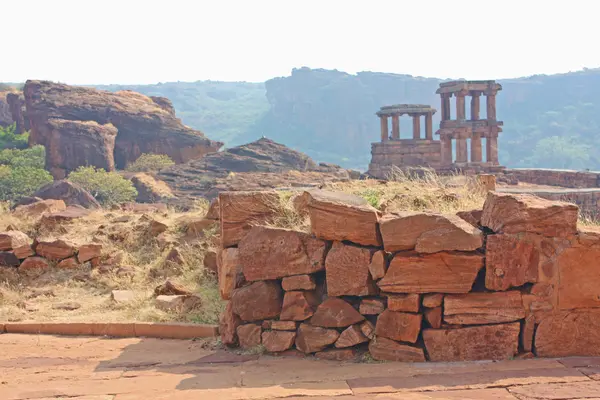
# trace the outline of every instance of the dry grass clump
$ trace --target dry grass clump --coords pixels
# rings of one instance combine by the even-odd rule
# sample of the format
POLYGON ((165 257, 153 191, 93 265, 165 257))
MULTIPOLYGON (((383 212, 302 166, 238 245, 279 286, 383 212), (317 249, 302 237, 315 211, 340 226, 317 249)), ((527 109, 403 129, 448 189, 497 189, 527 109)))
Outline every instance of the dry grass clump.
POLYGON ((303 232, 310 232, 310 222, 307 214, 301 213, 294 204, 296 197, 302 194, 302 192, 280 191, 278 194, 278 201, 271 205, 275 215, 266 222, 266 225, 281 228, 290 229, 303 232))
POLYGON ((199 202, 193 211, 185 213, 170 210, 164 213, 138 214, 132 212, 99 210, 72 223, 63 225, 55 229, 26 221, 15 220, 5 207, 0 211, 0 232, 11 224, 31 235, 45 240, 62 239, 78 244, 99 243, 103 245, 103 256, 99 268, 92 268, 89 262, 73 270, 60 270, 52 268, 41 276, 25 276, 10 268, 0 268, 0 321, 78 321, 101 322, 134 321, 179 321, 205 323, 216 323, 223 306, 215 277, 202 266, 206 252, 216 249, 217 229, 211 228, 194 237, 182 231, 180 221, 205 215, 208 207, 208 202, 199 202), (167 312, 156 308, 153 293, 155 287, 163 283, 167 278, 179 283, 201 298, 203 306, 188 313, 167 312), (110 296, 112 290, 131 290, 136 294, 132 302, 116 303, 110 296), (151 219, 167 225, 167 231, 157 236, 147 230, 151 219), (181 262, 167 262, 167 256, 173 247, 177 248, 181 257, 181 262), (58 303, 75 302, 81 305, 77 310, 55 309, 58 303), (105 269, 103 265, 114 265, 105 269))

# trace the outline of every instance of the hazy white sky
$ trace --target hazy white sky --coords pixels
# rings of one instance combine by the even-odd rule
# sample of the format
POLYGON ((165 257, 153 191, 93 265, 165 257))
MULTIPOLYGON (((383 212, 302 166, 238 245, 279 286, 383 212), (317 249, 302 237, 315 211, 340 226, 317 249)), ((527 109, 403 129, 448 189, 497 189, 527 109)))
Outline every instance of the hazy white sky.
POLYGON ((262 81, 278 76, 287 76, 294 67, 337 69, 352 73, 366 70, 432 77, 477 79, 518 77, 541 73, 547 74, 600 66, 598 11, 599 6, 595 0, 409 0, 295 0, 144 0, 0 0, 1 29, 3 39, 0 81, 17 82, 29 79, 48 79, 74 84, 123 83, 127 84, 201 80, 262 81))

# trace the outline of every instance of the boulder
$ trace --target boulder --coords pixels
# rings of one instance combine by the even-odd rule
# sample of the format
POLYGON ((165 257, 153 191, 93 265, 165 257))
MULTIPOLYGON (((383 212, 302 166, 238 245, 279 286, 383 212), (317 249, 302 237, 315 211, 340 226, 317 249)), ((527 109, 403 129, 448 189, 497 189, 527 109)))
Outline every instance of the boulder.
POLYGON ((57 263, 56 268, 61 269, 74 269, 79 267, 80 265, 77 261, 76 257, 69 257, 57 263))
POLYGON ((316 353, 315 356, 317 359, 333 361, 347 361, 354 360, 358 354, 356 349, 349 348, 339 349, 328 349, 316 353))
POLYGON ((46 226, 44 227, 55 229, 58 225, 70 223, 90 215, 90 211, 79 206, 68 206, 65 210, 51 213, 47 213, 42 216, 41 221, 41 225, 46 226))
POLYGON ((163 181, 155 178, 148 174, 139 172, 130 177, 130 180, 137 191, 136 202, 143 203, 155 203, 167 201, 175 197, 175 196, 169 186, 163 181))
POLYGON ((280 321, 270 321, 269 328, 269 329, 273 330, 284 331, 296 331, 297 327, 297 323, 294 321, 284 321, 278 320, 280 321))
POLYGON ((371 260, 371 251, 367 249, 341 243, 342 242, 335 242, 327 254, 325 262, 327 290, 329 296, 340 296, 345 295, 364 296, 376 294, 377 290, 369 272, 369 267, 371 260))
POLYGON ((318 306, 316 311, 310 321, 312 325, 330 328, 343 328, 360 322, 364 320, 364 317, 351 305, 342 299, 338 298, 330 297, 318 306))
POLYGON ((387 259, 389 254, 381 250, 380 250, 373 253, 369 267, 369 271, 373 280, 377 280, 383 278, 387 270, 388 264, 387 259))
POLYGON ((13 252, 5 251, 0 251, 0 267, 18 267, 20 263, 18 258, 13 252))
POLYGON ((35 255, 35 253, 31 245, 26 245, 13 249, 12 253, 19 259, 24 259, 31 256, 35 255))
POLYGON ((175 295, 190 295, 193 293, 182 285, 171 281, 167 279, 164 283, 156 287, 154 291, 154 295, 157 296, 166 295, 164 296, 175 295))
POLYGON ((83 263, 102 256, 102 248, 103 248, 101 244, 87 244, 79 247, 78 251, 77 256, 79 263, 83 263))
POLYGON ((303 323, 298 329, 298 330, 295 342, 297 349, 305 353, 313 353, 321 351, 328 346, 336 342, 336 341, 340 335, 336 330, 314 326, 303 323))
POLYGON ((570 203, 546 200, 529 194, 513 194, 490 192, 486 199, 481 220, 481 224, 497 233, 513 233, 530 232, 552 237, 564 237, 575 234, 577 230, 578 207, 570 203))
POLYGON ((41 257, 28 257, 23 261, 19 267, 19 272, 27 274, 40 274, 45 271, 49 269, 49 265, 47 260, 41 257))
POLYGON ((214 220, 218 221, 220 218, 220 206, 219 199, 218 197, 211 200, 207 212, 205 216, 206 219, 214 220))
POLYGON ((365 315, 376 315, 380 314, 384 311, 386 307, 386 303, 385 299, 379 298, 363 298, 360 303, 359 310, 360 314, 365 315))
POLYGON ((476 209, 474 210, 464 211, 460 211, 456 213, 457 214, 455 215, 464 220, 470 224, 474 227, 478 228, 481 224, 481 218, 483 211, 484 210, 476 209))
POLYGON ((281 312, 280 319, 284 321, 303 321, 311 317, 314 313, 315 308, 318 303, 316 296, 313 292, 299 291, 291 291, 285 293, 281 312))
POLYGON ((323 270, 326 246, 324 241, 316 239, 305 233, 285 229, 254 226, 238 244, 240 262, 243 266, 243 273, 247 281, 267 280, 302 274, 309 274, 323 270))
POLYGON ((387 297, 387 305, 388 309, 392 311, 405 312, 410 312, 415 313, 419 312, 420 304, 420 294, 388 294, 387 297))
POLYGON ((378 211, 367 203, 364 198, 340 192, 333 192, 322 190, 307 191, 309 213, 311 224, 311 231, 316 237, 327 240, 342 241, 347 241, 366 246, 381 246, 381 239, 378 229, 378 211))
POLYGON ((15 230, 11 230, 13 231, 0 232, 0 251, 4 251, 13 250, 24 246, 28 246, 33 242, 25 233, 15 230))
POLYGON ((379 222, 385 250, 391 252, 414 249, 420 253, 433 253, 441 251, 470 251, 475 250, 483 246, 483 236, 481 231, 455 215, 445 215, 429 213, 409 212, 385 215, 379 222))
POLYGON ((429 293, 433 292, 448 293, 466 293, 470 291, 479 271, 483 266, 484 256, 478 253, 442 252, 431 254, 420 254, 412 252, 396 254, 392 260, 389 268, 384 278, 377 283, 379 287, 383 292, 404 293, 429 293))
POLYGON ((438 329, 442 326, 442 307, 429 308, 424 311, 424 318, 427 322, 431 328, 438 329))
POLYGON ((376 328, 376 332, 377 337, 384 337, 394 340, 415 343, 421 330, 422 315, 418 314, 411 314, 386 310, 377 318, 376 328))
POLYGON ((234 289, 236 289, 243 280, 242 266, 239 260, 239 250, 236 248, 227 248, 220 250, 217 260, 219 289, 222 299, 229 300, 234 289))
POLYGON ((36 217, 40 216, 45 213, 50 213, 62 211, 66 209, 66 203, 62 200, 42 200, 30 204, 18 206, 13 211, 15 217, 36 217))
POLYGON ((282 290, 279 284, 274 281, 258 281, 244 287, 234 290, 231 300, 233 307, 233 311, 244 321, 249 322, 277 318, 281 312, 282 306, 282 290))
POLYGON ((135 292, 131 290, 112 290, 111 295, 111 300, 118 304, 124 304, 129 303, 135 300, 137 296, 136 297, 136 292, 135 292))
POLYGON ((63 240, 59 240, 49 241, 39 241, 35 247, 36 254, 49 260, 61 260, 75 255, 76 250, 73 244, 63 240))
POLYGON ((219 324, 219 332, 221 337, 221 341, 224 345, 229 346, 233 346, 238 343, 237 332, 237 327, 242 323, 240 318, 234 313, 233 309, 233 305, 231 301, 229 301, 226 306, 220 317, 219 324))
POLYGON ((87 209, 97 209, 101 207, 100 203, 88 192, 78 185, 66 180, 60 180, 44 186, 32 195, 42 199, 63 200, 67 206, 80 206, 87 209))
POLYGON ((203 265, 206 270, 209 271, 214 274, 218 274, 218 268, 217 253, 214 251, 210 250, 205 253, 203 260, 203 265))
POLYGON ((241 348, 247 349, 255 347, 261 344, 261 336, 262 330, 260 325, 254 324, 247 324, 238 326, 236 331, 239 340, 239 344, 241 348))
POLYGON ((384 337, 378 337, 369 343, 369 352, 374 359, 380 361, 414 362, 425 362, 425 358, 423 350, 419 348, 399 343, 384 337))
POLYGON ((425 344, 430 360, 443 362, 454 361, 497 360, 506 360, 518 353, 518 343, 520 328, 520 323, 515 323, 495 325, 486 325, 453 329, 424 329, 423 336, 425 344))
POLYGON ((539 325, 535 333, 535 346, 536 354, 541 357, 597 356, 600 356, 600 310, 578 310, 561 312, 543 319, 539 325))
POLYGON ((368 342, 369 340, 363 333, 359 325, 352 325, 347 328, 341 333, 339 337, 335 343, 335 348, 343 348, 352 347, 362 343, 368 342))
POLYGON ((439 293, 435 293, 433 294, 428 294, 423 297, 423 306, 427 308, 433 308, 441 306, 443 302, 444 296, 443 294, 439 293))
POLYGON ((155 305, 158 309, 169 312, 183 313, 187 313, 193 310, 199 309, 202 305, 202 300, 200 297, 192 295, 158 295, 155 300, 155 305))
POLYGON ((296 337, 296 332, 276 331, 266 331, 262 333, 262 343, 266 350, 270 352, 282 352, 287 350, 291 348, 294 344, 296 337))
POLYGON ((304 290, 313 290, 317 287, 313 276, 309 275, 297 275, 295 276, 284 277, 282 281, 282 286, 285 291, 304 290))
POLYGON ((221 230, 221 244, 225 248, 237 245, 251 228, 252 224, 259 225, 267 221, 274 216, 276 209, 276 205, 280 202, 279 195, 275 192, 221 192, 219 195, 221 230))
POLYGON ((512 322, 525 318, 525 310, 523 305, 521 293, 517 291, 508 291, 506 292, 476 293, 446 295, 444 302, 444 321, 449 324, 466 325, 491 324, 495 323, 512 322))
POLYGON ((190 237, 196 237, 201 238, 205 236, 205 231, 210 230, 218 226, 218 222, 214 220, 203 217, 193 217, 185 216, 181 218, 182 225, 181 223, 182 228, 186 233, 190 237))
POLYGON ((488 289, 497 291, 506 290, 512 287, 516 287, 521 286, 526 283, 533 283, 537 282, 538 276, 538 267, 540 263, 540 253, 535 243, 524 240, 521 235, 497 234, 488 236, 486 247, 486 275, 485 284, 488 289))

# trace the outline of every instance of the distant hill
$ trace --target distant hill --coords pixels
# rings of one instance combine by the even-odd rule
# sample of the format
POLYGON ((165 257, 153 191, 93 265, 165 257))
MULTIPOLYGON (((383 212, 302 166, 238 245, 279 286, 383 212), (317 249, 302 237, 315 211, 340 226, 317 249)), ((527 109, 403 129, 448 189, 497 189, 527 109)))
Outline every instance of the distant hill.
MULTIPOLYGON (((293 70, 291 76, 272 79, 264 83, 197 82, 191 83, 176 82, 153 85, 119 86, 98 86, 109 90, 132 89, 148 95, 166 96, 172 100, 178 114, 188 126, 202 130, 209 138, 224 141, 229 147, 253 141, 264 136, 303 152, 316 160, 337 163, 345 167, 365 169, 370 159, 370 143, 379 139, 379 123, 374 113, 383 105, 397 103, 424 103, 439 108, 439 97, 434 94, 441 80, 385 73, 364 72, 353 75, 337 71, 302 68, 293 70)), ((500 163, 511 167, 586 168, 600 170, 600 68, 570 73, 499 81, 504 88, 497 98, 498 118, 505 122, 504 131, 500 137, 500 163)), ((409 118, 402 118, 401 129, 404 138, 411 134, 409 118)), ((435 127, 439 122, 439 112, 434 119, 435 127)))

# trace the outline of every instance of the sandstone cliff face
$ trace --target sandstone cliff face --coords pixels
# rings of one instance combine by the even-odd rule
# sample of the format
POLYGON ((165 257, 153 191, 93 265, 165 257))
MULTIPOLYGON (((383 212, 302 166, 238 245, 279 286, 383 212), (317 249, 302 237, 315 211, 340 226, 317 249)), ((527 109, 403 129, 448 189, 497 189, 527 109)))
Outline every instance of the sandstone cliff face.
POLYGON ((0 127, 11 125, 13 122, 12 117, 8 103, 6 97, 10 92, 0 92, 0 127))
POLYGON ((29 130, 29 123, 25 116, 25 103, 23 94, 19 92, 14 92, 6 94, 6 99, 13 122, 16 123, 16 133, 21 134, 29 130))
MULTIPOLYGON (((27 81, 24 88, 27 116, 31 124, 30 145, 41 144, 60 153, 63 149, 58 145, 52 143, 61 132, 51 121, 56 119, 81 122, 92 121, 103 127, 111 124, 116 128, 117 132, 114 148, 114 164, 120 169, 144 153, 168 154, 176 163, 182 163, 218 150, 222 146, 221 142, 213 141, 205 137, 202 132, 194 130, 184 125, 175 115, 174 110, 169 100, 164 98, 152 98, 130 91, 123 91, 115 93, 88 88, 71 86, 45 81, 27 81)), ((108 151, 104 146, 110 143, 103 139, 103 146, 93 159, 101 159, 103 164, 108 151)), ((83 129, 78 135, 84 137, 87 130, 83 129)), ((62 168, 54 165, 48 165, 49 169, 62 168)), ((76 166, 77 162, 73 162, 68 168, 76 166)), ((88 142, 98 140, 87 138, 88 142)), ((88 165, 90 162, 78 165, 88 165)))

